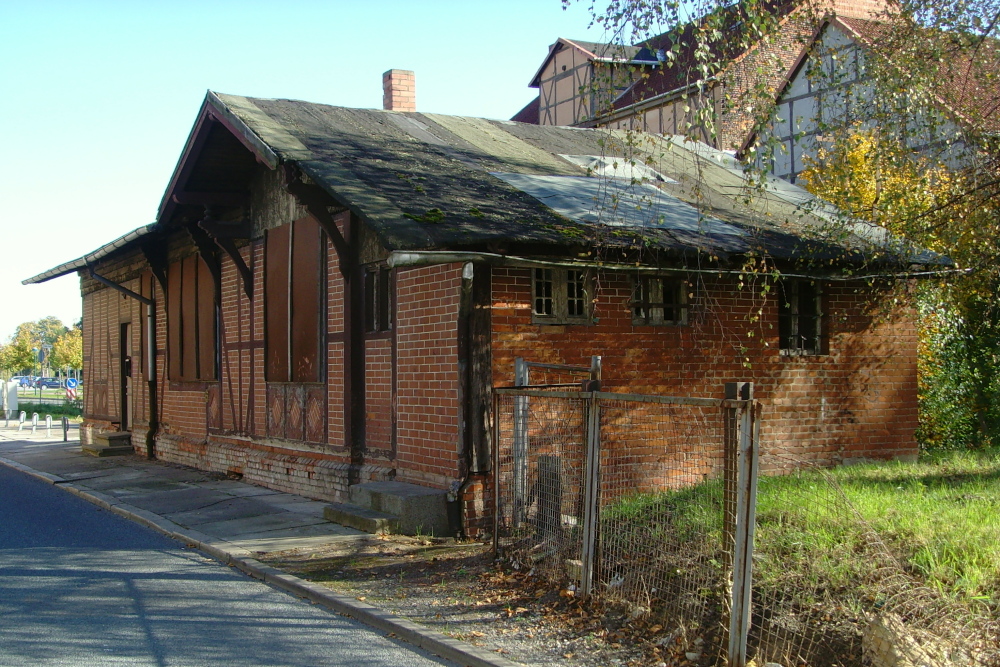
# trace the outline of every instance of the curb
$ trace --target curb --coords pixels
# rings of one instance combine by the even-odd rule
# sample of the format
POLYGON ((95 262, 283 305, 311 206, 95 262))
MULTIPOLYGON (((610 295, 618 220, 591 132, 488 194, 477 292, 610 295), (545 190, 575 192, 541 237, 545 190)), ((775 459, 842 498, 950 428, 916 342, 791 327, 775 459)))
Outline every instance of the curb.
POLYGON ((186 529, 154 513, 137 508, 95 491, 85 490, 58 476, 39 471, 4 457, 0 457, 1 464, 63 489, 97 506, 200 550, 223 564, 233 566, 250 576, 279 589, 323 606, 449 660, 468 667, 523 667, 496 654, 452 638, 381 609, 333 592, 320 585, 286 573, 249 557, 250 552, 222 540, 218 540, 197 531, 186 529))

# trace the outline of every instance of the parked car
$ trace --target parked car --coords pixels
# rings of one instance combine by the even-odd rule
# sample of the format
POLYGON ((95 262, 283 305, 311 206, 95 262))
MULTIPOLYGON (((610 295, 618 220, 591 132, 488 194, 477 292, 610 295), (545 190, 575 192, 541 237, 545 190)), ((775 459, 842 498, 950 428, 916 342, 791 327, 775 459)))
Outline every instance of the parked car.
POLYGON ((30 376, 13 376, 10 380, 18 382, 19 386, 23 388, 29 388, 34 386, 35 381, 37 378, 30 376))
POLYGON ((40 377, 35 380, 35 388, 53 388, 57 389, 62 387, 62 382, 60 379, 51 377, 40 377))

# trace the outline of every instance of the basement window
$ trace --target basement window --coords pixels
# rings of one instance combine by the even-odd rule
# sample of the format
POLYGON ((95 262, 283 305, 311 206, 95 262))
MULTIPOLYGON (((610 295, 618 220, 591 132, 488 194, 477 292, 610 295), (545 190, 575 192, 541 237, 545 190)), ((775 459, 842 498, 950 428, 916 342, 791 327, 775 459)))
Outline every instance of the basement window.
POLYGON ((687 323, 687 306, 683 280, 656 276, 640 276, 634 280, 631 304, 633 325, 683 325, 687 323))
POLYGON ((782 355, 816 355, 825 354, 823 330, 822 291, 819 283, 808 280, 785 280, 779 284, 779 322, 780 350, 782 355))
POLYGON ((591 320, 590 315, 591 290, 589 274, 585 270, 553 268, 537 268, 532 270, 532 322, 538 324, 589 324, 591 320))

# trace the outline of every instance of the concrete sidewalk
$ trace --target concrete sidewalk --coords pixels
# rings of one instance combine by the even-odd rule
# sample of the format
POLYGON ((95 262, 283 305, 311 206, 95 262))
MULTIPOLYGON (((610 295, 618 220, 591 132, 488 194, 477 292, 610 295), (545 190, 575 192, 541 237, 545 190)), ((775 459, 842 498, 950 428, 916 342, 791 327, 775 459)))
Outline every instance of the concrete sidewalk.
POLYGON ((161 528, 169 528, 171 532, 182 532, 195 541, 207 543, 236 557, 252 557, 259 553, 315 546, 341 540, 350 540, 365 533, 330 522, 322 516, 326 503, 268 489, 182 466, 149 460, 137 455, 99 458, 82 454, 74 424, 70 434, 70 442, 62 442, 62 427, 52 429, 51 437, 40 427, 33 436, 28 427, 19 432, 16 426, 5 428, 0 421, 0 458, 48 475, 57 484, 68 485, 108 504, 126 509, 139 516, 155 515, 161 528))
POLYGON ((328 503, 276 491, 175 464, 149 460, 139 455, 96 458, 82 453, 76 425, 71 425, 68 442, 63 442, 62 426, 54 427, 50 433, 39 427, 33 435, 29 425, 19 431, 15 421, 6 426, 0 419, 0 462, 45 480, 116 513, 195 546, 224 563, 235 565, 250 575, 386 631, 458 663, 478 667, 510 667, 515 663, 411 622, 257 562, 254 557, 267 552, 316 547, 334 542, 357 540, 367 534, 329 521, 323 517, 323 509, 328 503))

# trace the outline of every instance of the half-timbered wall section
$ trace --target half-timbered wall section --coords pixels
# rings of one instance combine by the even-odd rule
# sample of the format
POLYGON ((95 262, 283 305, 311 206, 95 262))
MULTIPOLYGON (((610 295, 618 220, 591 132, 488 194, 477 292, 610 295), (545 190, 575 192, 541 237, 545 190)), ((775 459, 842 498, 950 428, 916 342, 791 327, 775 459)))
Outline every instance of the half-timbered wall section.
MULTIPOLYGON (((84 273, 81 277, 81 290, 83 297, 83 358, 87 374, 83 411, 87 423, 96 425, 101 430, 116 430, 121 426, 123 418, 122 391, 122 374, 125 370, 122 349, 133 351, 132 370, 133 374, 131 415, 127 416, 126 423, 132 423, 143 414, 145 397, 138 386, 140 357, 136 352, 141 349, 140 303, 104 285, 84 273), (129 331, 132 339, 123 346, 121 338, 123 331, 129 331), (133 324, 131 328, 123 329, 122 324, 133 324)), ((137 252, 103 265, 98 274, 138 293, 142 287, 139 277, 144 261, 137 252)), ((91 442, 92 428, 84 428, 80 436, 86 444, 91 442)))
MULTIPOLYGON (((871 96, 871 83, 866 81, 864 69, 865 51, 838 23, 830 23, 824 29, 779 96, 772 118, 762 142, 767 143, 772 137, 777 145, 767 165, 775 176, 794 182, 823 148, 824 136, 835 135, 838 128, 849 127, 872 129, 879 124, 878 117, 900 113, 899 109, 880 108, 878 101, 871 96)), ((937 109, 919 108, 900 115, 911 120, 911 127, 896 126, 891 129, 903 135, 899 138, 912 150, 940 159, 951 167, 960 167, 968 157, 966 145, 952 139, 961 135, 958 127, 937 109)), ((882 131, 890 130, 882 124, 882 131)))
POLYGON ((594 74, 589 55, 577 48, 562 43, 542 72, 539 83, 540 105, 540 125, 572 125, 589 118, 591 114, 589 90, 593 81, 594 74))
MULTIPOLYGON (((165 294, 141 253, 103 268, 118 283, 156 302, 157 417, 155 452, 160 459, 243 476, 249 481, 317 498, 342 500, 352 482, 394 479, 446 489, 463 480, 465 456, 461 428, 458 312, 462 296, 462 264, 390 270, 375 237, 345 211, 333 217, 342 235, 356 234, 359 263, 355 271, 362 307, 355 316, 362 331, 352 343, 348 287, 335 247, 317 221, 289 194, 272 171, 256 178, 249 211, 255 236, 237 249, 252 275, 252 297, 247 297, 237 265, 223 252, 208 256, 218 263, 219 284, 190 232, 178 231, 167 242, 165 294), (356 382, 363 394, 351 394, 352 373, 356 382)), ((88 380, 85 433, 120 426, 119 324, 132 322, 133 378, 133 446, 144 454, 150 409, 144 351, 145 305, 84 277, 85 346, 88 380)))

